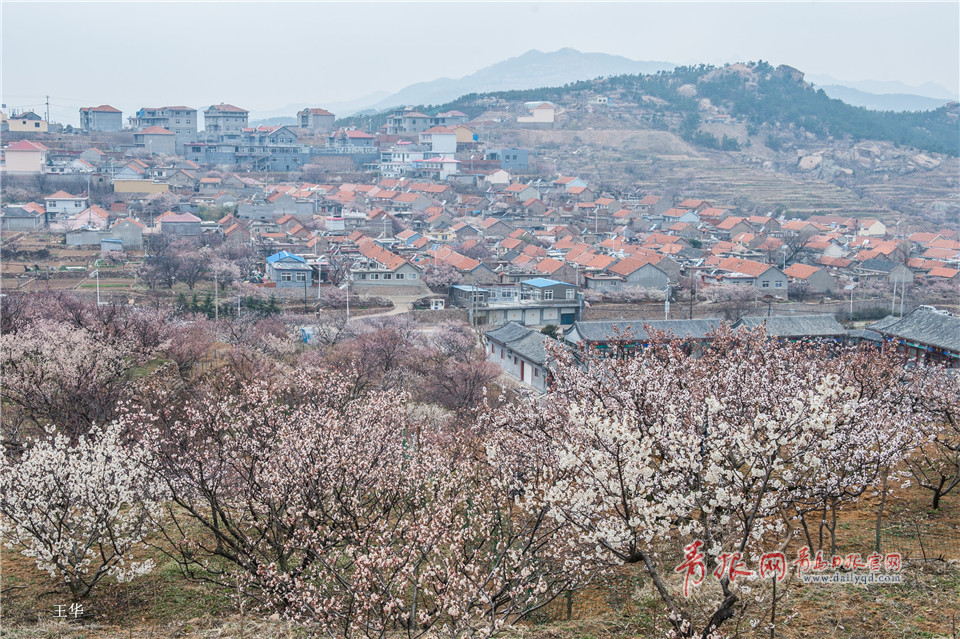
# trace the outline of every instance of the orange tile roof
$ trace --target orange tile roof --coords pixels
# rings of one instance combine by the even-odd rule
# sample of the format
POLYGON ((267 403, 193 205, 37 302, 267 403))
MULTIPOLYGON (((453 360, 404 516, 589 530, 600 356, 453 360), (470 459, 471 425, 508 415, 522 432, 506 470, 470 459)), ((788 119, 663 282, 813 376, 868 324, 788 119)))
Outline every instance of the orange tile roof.
POLYGON ((960 242, 945 238, 931 240, 927 245, 930 248, 935 248, 950 249, 956 251, 960 251, 960 242))
POLYGON ((116 222, 115 225, 124 222, 129 222, 138 226, 142 228, 146 228, 146 226, 140 222, 136 220, 131 217, 126 217, 116 222))
POLYGON ((540 246, 532 245, 527 245, 522 251, 522 253, 536 257, 546 255, 546 250, 540 246))
POLYGON ((27 140, 21 140, 7 146, 5 150, 22 151, 39 151, 50 150, 45 145, 27 140))
POLYGON ((617 259, 609 255, 597 255, 596 257, 586 264, 586 267, 592 269, 605 269, 617 260, 617 259))
POLYGON ((565 265, 564 262, 551 258, 545 258, 538 263, 535 268, 539 272, 547 274, 551 274, 557 271, 565 265))
POLYGON ((797 279, 805 280, 822 269, 806 264, 795 263, 786 268, 783 272, 789 277, 797 279))
POLYGON ((382 265, 389 270, 395 270, 407 262, 401 257, 380 246, 370 238, 364 237, 356 242, 359 250, 364 256, 382 265))
POLYGON ((175 135, 174 133, 162 127, 158 126, 152 126, 148 128, 138 132, 138 134, 147 135, 175 135))
POLYGON ((938 277, 951 279, 956 277, 960 274, 960 270, 940 266, 942 267, 936 267, 930 270, 927 274, 927 276, 934 277, 938 277))
POLYGON ((59 190, 53 194, 44 198, 47 199, 81 199, 81 196, 76 196, 62 190, 59 190))
POLYGON ((957 258, 959 251, 955 249, 941 248, 929 248, 921 254, 921 257, 929 259, 944 260, 949 260, 957 258))
POLYGON ((647 264, 653 264, 652 260, 641 257, 634 257, 625 258, 614 264, 607 267, 607 271, 626 277, 647 264))
POLYGON ((823 265, 835 268, 847 268, 853 261, 846 258, 824 256, 819 258, 818 262, 823 265))
POLYGON ((740 223, 745 221, 745 219, 741 217, 733 216, 725 219, 715 226, 717 228, 723 230, 731 230, 735 226, 740 223))
POLYGON ((771 268, 776 268, 771 265, 733 257, 722 260, 718 266, 722 270, 735 273, 739 273, 757 278, 771 268))

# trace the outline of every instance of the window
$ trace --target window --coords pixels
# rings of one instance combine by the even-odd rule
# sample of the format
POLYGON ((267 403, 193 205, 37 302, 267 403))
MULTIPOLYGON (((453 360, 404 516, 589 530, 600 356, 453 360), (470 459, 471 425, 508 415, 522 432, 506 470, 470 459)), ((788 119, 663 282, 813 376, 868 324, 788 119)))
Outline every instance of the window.
POLYGON ((405 278, 405 275, 402 273, 397 273, 394 279, 401 280, 405 278))
POLYGON ((543 292, 543 298, 546 302, 547 301, 553 300, 553 291, 551 290, 547 290, 543 292))
POLYGON ((416 273, 412 274, 409 274, 408 279, 416 279, 418 278, 418 274, 414 274, 416 273))
POLYGON ((281 275, 280 280, 283 282, 288 282, 292 280, 291 275, 293 275, 289 272, 282 272, 281 275))
POLYGON ((565 297, 568 301, 569 300, 575 299, 575 293, 576 293, 575 289, 571 288, 570 288, 565 291, 565 297))
POLYGON ((501 358, 503 361, 505 353, 505 352, 504 348, 501 348, 501 358))
POLYGON ((761 282, 761 288, 769 288, 769 281, 765 280, 761 282))
POLYGON ((383 275, 383 279, 385 280, 389 280, 392 279, 392 275, 391 273, 387 273, 383 275))
POLYGON ((377 273, 372 273, 369 275, 369 279, 374 280, 380 279, 379 278, 379 274, 377 273))
POLYGON ((298 272, 297 274, 296 272, 296 281, 299 282, 306 282, 306 273, 302 272, 298 272))
POLYGON ((781 281, 776 281, 775 284, 775 288, 782 288, 783 282, 781 281))
POLYGON ((539 370, 538 368, 534 368, 534 377, 539 377, 539 370))

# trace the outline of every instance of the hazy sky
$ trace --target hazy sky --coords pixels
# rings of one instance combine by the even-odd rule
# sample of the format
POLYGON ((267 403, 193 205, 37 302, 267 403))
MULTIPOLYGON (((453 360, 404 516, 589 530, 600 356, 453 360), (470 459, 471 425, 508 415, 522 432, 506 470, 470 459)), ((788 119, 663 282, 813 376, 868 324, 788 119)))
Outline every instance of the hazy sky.
POLYGON ((225 101, 255 111, 272 111, 288 105, 317 106, 356 99, 380 91, 395 91, 413 83, 443 77, 459 77, 531 49, 551 51, 564 47, 681 64, 734 62, 760 59, 793 66, 808 74, 829 75, 842 80, 896 80, 914 86, 933 81, 956 93, 960 87, 960 2, 773 2, 633 3, 373 2, 20 2, 0 1, 2 24, 2 97, 7 106, 42 110, 43 96, 50 95, 53 120, 77 124, 77 108, 107 103, 124 110, 124 119, 138 107, 184 104, 198 108, 225 101))

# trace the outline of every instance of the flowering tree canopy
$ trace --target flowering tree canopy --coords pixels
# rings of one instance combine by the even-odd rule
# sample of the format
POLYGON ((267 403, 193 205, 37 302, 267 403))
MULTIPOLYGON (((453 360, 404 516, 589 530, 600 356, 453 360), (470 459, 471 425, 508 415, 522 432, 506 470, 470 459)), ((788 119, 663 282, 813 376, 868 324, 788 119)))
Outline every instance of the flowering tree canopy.
POLYGON ((724 576, 718 596, 698 618, 674 597, 662 564, 662 553, 702 539, 710 571, 724 552, 760 555, 761 542, 786 546, 796 521, 795 504, 818 504, 859 492, 905 452, 911 439, 909 407, 899 400, 896 385, 884 387, 867 379, 875 373, 870 363, 883 359, 883 354, 825 352, 823 348, 768 340, 762 329, 750 333, 722 328, 711 335, 710 345, 703 347, 660 337, 632 358, 591 359, 589 368, 579 367, 570 354, 555 349, 555 385, 543 401, 532 399, 493 415, 493 428, 504 433, 490 454, 517 469, 517 490, 524 495, 523 503, 534 509, 546 507, 554 519, 572 524, 583 549, 600 548, 610 561, 644 564, 663 600, 676 613, 672 618, 677 635, 691 637, 698 622, 705 637, 732 615, 741 583, 724 576))
POLYGON ((5 463, 0 473, 0 511, 5 517, 7 546, 20 548, 25 556, 34 558, 39 569, 65 581, 75 599, 84 598, 104 576, 111 575, 119 581, 131 579, 152 570, 152 560, 134 561, 131 552, 151 529, 151 517, 157 514, 160 495, 157 484, 147 476, 145 449, 124 446, 119 425, 102 427, 96 427, 73 443, 62 433, 30 443, 20 460, 5 463))
POLYGON ((227 384, 174 394, 159 389, 151 401, 125 415, 123 422, 157 450, 154 475, 165 484, 175 505, 168 513, 177 524, 168 530, 171 553, 188 573, 228 586, 240 580, 251 597, 291 618, 314 621, 330 636, 380 636, 393 629, 415 637, 441 626, 455 632, 489 633, 535 609, 591 577, 587 562, 566 563, 565 521, 545 518, 542 511, 514 508, 513 470, 475 455, 470 432, 410 420, 403 391, 384 389, 364 393, 347 373, 306 367, 288 376, 277 375, 270 381, 227 384), (202 534, 186 534, 197 526, 181 525, 184 518, 200 524, 202 534))

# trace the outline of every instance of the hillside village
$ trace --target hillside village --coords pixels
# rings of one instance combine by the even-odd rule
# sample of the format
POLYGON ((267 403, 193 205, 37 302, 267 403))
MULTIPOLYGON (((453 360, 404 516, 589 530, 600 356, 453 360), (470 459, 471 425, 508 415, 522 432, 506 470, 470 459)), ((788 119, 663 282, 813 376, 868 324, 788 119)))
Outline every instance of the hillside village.
POLYGON ((55 14, 24 2, 3 13, 25 26, 5 33, 7 49, 23 51, 37 18, 45 39, 30 65, 13 65, 0 113, 0 546, 1 637, 381 637, 628 638, 955 637, 960 607, 960 159, 960 106, 945 29, 940 6, 847 8, 698 6, 651 3, 511 5, 508 13, 472 3, 429 6, 305 2, 280 6, 183 4, 61 7, 55 14), (835 99, 797 68, 767 61, 691 65, 631 60, 612 51, 694 61, 729 54, 731 45, 847 77, 891 77, 856 85, 916 89, 918 94, 860 94, 920 104, 916 111, 884 111, 835 99), (163 51, 164 66, 147 75, 79 55, 64 55, 80 28, 110 34, 115 49, 163 51), (456 78, 489 57, 590 34, 612 53, 532 52, 456 78), (289 22, 324 27, 317 37, 291 37, 289 22), (635 38, 636 25, 653 25, 656 37, 635 38), (183 74, 205 53, 206 72, 183 74), (845 55, 844 48, 873 51, 867 60, 845 55), (903 47, 875 51, 880 36, 903 47))
MULTIPOLYGON (((8 288, 37 286, 37 270, 48 278, 88 268, 85 257, 105 256, 153 290, 162 281, 173 287, 176 265, 160 280, 144 274, 163 257, 151 256, 150 242, 163 238, 250 251, 236 278, 282 299, 308 298, 306 290, 349 286, 384 297, 422 297, 431 308, 465 308, 470 323, 497 326, 512 322, 537 329, 550 325, 566 330, 606 305, 662 304, 667 317, 707 313, 735 322, 748 312, 778 313, 787 302, 850 301, 844 320, 863 315, 864 299, 902 315, 917 305, 954 304, 960 281, 960 234, 954 229, 885 222, 877 217, 824 212, 802 216, 697 197, 672 189, 664 191, 603 183, 545 170, 537 149, 489 143, 486 136, 503 141, 502 126, 549 132, 565 110, 546 100, 511 104, 495 99, 478 119, 456 109, 429 114, 409 108, 394 110, 374 132, 338 125, 335 115, 321 108, 306 108, 296 114, 298 126, 249 126, 247 110, 222 102, 200 111, 183 105, 141 109, 124 124, 120 111, 108 105, 80 109, 82 130, 50 136, 47 123, 29 129, 39 116, 24 113, 7 120, 8 135, 20 137, 3 148, 5 260, 4 275, 8 288), (53 258, 42 265, 19 247, 35 241, 53 258), (57 260, 57 246, 76 252, 57 260)), ((588 108, 607 108, 607 98, 595 95, 588 108)), ((730 118, 714 108, 707 123, 730 118)), ((812 155, 800 155, 799 169, 809 168, 812 155)), ((941 162, 920 154, 932 169, 941 162)))

